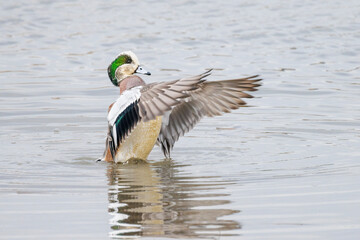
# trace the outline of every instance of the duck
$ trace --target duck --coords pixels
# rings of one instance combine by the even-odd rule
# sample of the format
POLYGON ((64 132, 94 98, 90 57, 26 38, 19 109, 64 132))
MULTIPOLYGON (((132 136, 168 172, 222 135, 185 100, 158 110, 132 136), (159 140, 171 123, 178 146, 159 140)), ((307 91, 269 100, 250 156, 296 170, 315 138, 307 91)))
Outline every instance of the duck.
POLYGON ((146 160, 155 145, 160 147, 166 159, 170 159, 170 155, 176 141, 195 126, 203 117, 215 117, 247 105, 243 98, 252 98, 253 96, 246 92, 256 91, 261 84, 259 75, 228 80, 211 81, 205 80, 211 74, 212 68, 198 75, 163 82, 147 83, 137 74, 152 75, 140 64, 136 55, 131 51, 126 51, 119 54, 110 64, 107 70, 109 78, 113 85, 119 88, 120 96, 109 106, 107 115, 108 127, 104 153, 98 161, 121 163, 127 163, 131 160, 146 160))

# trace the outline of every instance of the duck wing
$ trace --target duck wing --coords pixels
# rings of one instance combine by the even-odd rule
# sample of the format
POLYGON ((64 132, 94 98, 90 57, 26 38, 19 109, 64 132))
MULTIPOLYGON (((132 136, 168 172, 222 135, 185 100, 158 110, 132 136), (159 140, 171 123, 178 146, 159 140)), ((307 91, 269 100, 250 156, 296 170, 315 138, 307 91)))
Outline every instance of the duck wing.
POLYGON ((189 92, 189 97, 182 99, 180 104, 177 104, 172 110, 167 112, 164 116, 159 136, 157 140, 157 144, 160 145, 165 157, 170 158, 170 152, 178 139, 193 128, 198 123, 202 117, 206 116, 211 117, 220 115, 231 111, 247 104, 242 98, 252 98, 253 96, 244 91, 256 91, 260 84, 258 83, 261 79, 256 75, 250 77, 230 80, 214 81, 204 81, 198 84, 198 88, 189 92))
POLYGON ((171 110, 175 106, 183 102, 180 100, 189 97, 189 93, 195 91, 199 88, 200 84, 205 81, 204 78, 209 75, 211 70, 197 76, 182 78, 182 79, 166 82, 156 83, 145 85, 141 90, 141 95, 139 104, 140 112, 143 121, 149 121, 155 119, 156 116, 162 116, 166 112, 171 110))
POLYGON ((110 149, 113 160, 122 141, 131 133, 138 122, 154 120, 157 116, 161 116, 163 115, 177 105, 181 103, 181 99, 189 97, 189 92, 195 91, 204 80, 201 80, 209 74, 207 71, 206 73, 196 76, 168 82, 152 83, 147 85, 134 87, 123 92, 117 100, 112 106, 107 116, 108 122, 108 135, 106 144, 110 149))

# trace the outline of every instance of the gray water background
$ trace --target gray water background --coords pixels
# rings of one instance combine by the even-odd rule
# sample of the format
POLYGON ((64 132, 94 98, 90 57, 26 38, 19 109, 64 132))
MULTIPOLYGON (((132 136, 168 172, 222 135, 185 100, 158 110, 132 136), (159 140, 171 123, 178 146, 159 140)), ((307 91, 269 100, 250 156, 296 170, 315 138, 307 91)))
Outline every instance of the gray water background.
POLYGON ((0 239, 126 239, 130 238, 163 239, 185 238, 228 239, 359 239, 360 233, 360 1, 343 1, 131 1, 33 1, 1 1, 0 14, 0 239), (108 105, 116 99, 118 91, 108 80, 106 68, 118 53, 125 50, 134 50, 144 67, 153 74, 143 77, 147 82, 166 81, 201 73, 209 68, 214 68, 210 81, 260 74, 264 81, 254 99, 247 100, 250 106, 216 118, 206 118, 176 144, 170 161, 165 161, 158 147, 154 149, 147 164, 113 165, 94 161, 103 151, 106 128, 106 113, 108 105))

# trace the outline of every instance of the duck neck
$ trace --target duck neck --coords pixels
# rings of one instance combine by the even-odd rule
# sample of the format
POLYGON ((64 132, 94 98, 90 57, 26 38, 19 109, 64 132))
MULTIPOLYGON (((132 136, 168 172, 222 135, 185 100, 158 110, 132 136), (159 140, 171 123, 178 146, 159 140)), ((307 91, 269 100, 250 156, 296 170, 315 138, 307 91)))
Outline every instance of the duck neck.
POLYGON ((137 86, 141 86, 145 85, 145 82, 139 77, 135 75, 133 75, 125 78, 120 82, 119 86, 120 90, 120 94, 121 94, 126 90, 130 89, 137 86))

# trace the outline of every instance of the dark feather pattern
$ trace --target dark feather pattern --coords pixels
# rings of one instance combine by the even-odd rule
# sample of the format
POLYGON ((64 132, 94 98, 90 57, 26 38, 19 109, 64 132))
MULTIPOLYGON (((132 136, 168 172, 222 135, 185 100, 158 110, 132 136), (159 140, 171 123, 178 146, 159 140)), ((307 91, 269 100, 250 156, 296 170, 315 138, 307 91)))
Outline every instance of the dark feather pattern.
POLYGON ((129 134, 141 119, 140 115, 139 117, 139 112, 138 101, 135 101, 126 108, 116 119, 114 124, 115 128, 116 132, 114 133, 112 129, 115 129, 111 127, 110 126, 111 132, 111 136, 112 136, 115 143, 114 145, 115 149, 117 149, 119 145, 129 134))

